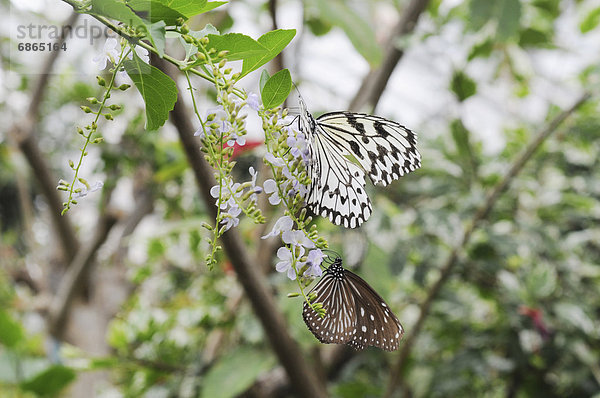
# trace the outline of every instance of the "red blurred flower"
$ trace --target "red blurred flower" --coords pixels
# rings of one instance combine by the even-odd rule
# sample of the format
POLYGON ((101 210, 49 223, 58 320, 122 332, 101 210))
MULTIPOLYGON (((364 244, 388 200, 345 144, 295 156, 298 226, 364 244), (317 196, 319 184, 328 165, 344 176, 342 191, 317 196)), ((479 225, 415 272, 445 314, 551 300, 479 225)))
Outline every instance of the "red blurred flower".
POLYGON ((519 308, 519 314, 523 315, 531 319, 536 329, 543 339, 544 340, 548 340, 551 334, 543 319, 543 314, 541 310, 536 308, 532 308, 527 306, 521 305, 519 308))

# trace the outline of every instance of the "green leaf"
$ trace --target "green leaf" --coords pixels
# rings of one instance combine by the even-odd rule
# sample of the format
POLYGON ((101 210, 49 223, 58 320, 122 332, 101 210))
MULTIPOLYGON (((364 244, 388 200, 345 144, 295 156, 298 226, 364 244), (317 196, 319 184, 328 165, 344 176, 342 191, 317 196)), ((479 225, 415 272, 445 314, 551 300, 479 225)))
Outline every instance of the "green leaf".
POLYGON ((102 16, 120 21, 129 26, 146 28, 144 20, 134 13, 133 10, 122 2, 115 0, 92 0, 92 7, 89 14, 102 16))
POLYGON ((463 170, 463 174, 471 178, 477 171, 477 161, 475 158, 473 149, 470 140, 471 133, 464 125, 460 119, 456 119, 451 122, 450 127, 453 139, 457 148, 458 162, 463 170))
POLYGON ((520 26, 521 8, 520 0, 499 0, 495 1, 483 0, 471 0, 469 4, 469 17, 468 22, 472 30, 480 30, 488 21, 493 20, 497 21, 497 40, 504 41, 516 35, 520 26))
POLYGON ((493 17, 494 13, 495 5, 495 1, 483 0, 471 0, 469 4, 468 22, 471 28, 475 30, 479 29, 493 17))
POLYGON ((0 310, 0 343, 9 348, 14 348, 18 343, 24 339, 24 332, 22 326, 16 321, 4 310, 0 310))
POLYGON ((146 24, 145 26, 150 40, 157 51, 159 56, 162 58, 164 55, 165 44, 166 26, 164 21, 159 21, 152 24, 146 24))
POLYGON ((208 37, 210 41, 209 46, 215 48, 219 52, 225 50, 230 51, 226 57, 230 61, 243 59, 264 54, 268 52, 268 49, 250 37, 239 33, 229 33, 224 35, 217 35, 209 34, 208 37))
POLYGON ((461 71, 455 71, 452 78, 451 85, 451 89, 457 96, 459 101, 461 102, 468 98, 476 93, 476 84, 465 72, 461 71))
POLYGON ((527 291, 532 294, 535 299, 542 299, 551 295, 556 288, 557 282, 557 277, 556 272, 550 264, 542 262, 535 265, 528 273, 526 283, 527 291))
POLYGON ((205 0, 197 0, 193 1, 185 0, 160 0, 163 4, 174 10, 175 10, 184 15, 189 19, 194 16, 207 12, 224 4, 227 4, 227 1, 219 1, 209 2, 205 0))
POLYGON ((21 388, 26 391, 29 391, 41 396, 52 396, 56 395, 64 388, 75 379, 76 375, 75 371, 73 369, 60 365, 54 365, 35 376, 31 379, 21 383, 21 388))
POLYGON ((262 70, 259 82, 259 90, 262 95, 262 93, 263 89, 267 81, 269 80, 270 76, 267 70, 265 69, 262 70))
POLYGON ((305 21, 306 25, 315 36, 322 36, 326 34, 331 30, 332 26, 331 24, 325 21, 317 16, 309 16, 305 21))
POLYGON ((145 63, 133 52, 133 60, 128 60, 123 63, 126 71, 138 89, 144 100, 146 112, 146 129, 151 131, 159 128, 165 123, 177 99, 177 91, 176 86, 172 79, 156 68, 145 63))
POLYGON ((261 96, 264 108, 268 109, 276 107, 283 103, 290 93, 292 86, 292 82, 290 73, 288 69, 283 69, 272 76, 265 84, 261 92, 261 96))
POLYGON ((341 28, 352 43, 355 48, 372 66, 376 66, 381 62, 382 56, 382 51, 378 44, 373 30, 370 25, 357 13, 344 2, 340 0, 330 0, 326 1, 314 0, 310 0, 308 3, 318 11, 317 15, 325 21, 341 28))
POLYGON ((600 7, 598 7, 590 12, 583 20, 580 25, 580 29, 582 33, 586 33, 596 28, 600 22, 600 7))
POLYGON ((490 36, 483 41, 474 45, 471 50, 468 56, 468 62, 478 57, 486 58, 489 57, 493 50, 494 46, 494 41, 490 36))
POLYGON ((500 40, 504 41, 516 35, 520 27, 521 7, 520 0, 505 0, 496 2, 500 8, 498 19, 497 35, 500 40))
POLYGON ((532 28, 526 28, 520 32, 519 37, 519 46, 524 47, 548 47, 552 46, 552 34, 553 33, 532 28))
POLYGON ((178 18, 182 18, 187 19, 185 15, 178 11, 171 8, 159 1, 153 0, 128 0, 127 5, 137 12, 143 13, 144 18, 153 23, 164 21, 167 26, 171 26, 176 25, 178 18))
POLYGON ((259 68, 275 57, 286 47, 296 34, 296 29, 291 29, 287 30, 279 29, 267 33, 260 37, 257 42, 266 48, 268 52, 244 59, 243 65, 240 78, 251 72, 259 68))
POLYGON ((239 348, 225 356, 208 371, 203 381, 203 386, 200 397, 205 398, 230 398, 238 395, 252 385, 259 375, 274 366, 275 360, 270 356, 265 356, 265 354, 252 348, 239 348))

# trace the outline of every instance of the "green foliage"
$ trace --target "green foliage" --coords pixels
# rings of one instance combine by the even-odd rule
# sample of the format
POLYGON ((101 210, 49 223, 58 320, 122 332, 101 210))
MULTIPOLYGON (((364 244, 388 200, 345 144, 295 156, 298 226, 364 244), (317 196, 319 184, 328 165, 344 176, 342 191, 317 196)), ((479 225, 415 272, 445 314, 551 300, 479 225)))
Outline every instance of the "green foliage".
POLYGON ((267 80, 262 88, 261 93, 263 104, 266 109, 270 109, 279 106, 288 96, 292 88, 292 82, 289 70, 283 69, 272 76, 267 80))
POLYGON ((236 396, 244 391, 256 381, 257 377, 275 365, 275 359, 271 356, 265 357, 261 351, 250 348, 240 348, 223 357, 207 372, 200 395, 200 397, 207 398, 231 398, 236 396))
MULTIPOLYGON (((306 5, 315 10, 311 13, 317 15, 319 20, 323 21, 327 24, 340 27, 344 32, 355 48, 372 66, 376 66, 381 62, 382 56, 381 48, 377 44, 373 30, 369 24, 354 10, 345 1, 339 0, 320 1, 316 0, 309 0, 306 5)), ((317 33, 327 31, 327 29, 320 27, 324 24, 320 24, 317 33)), ((313 22, 313 27, 316 27, 313 22)))
POLYGON ((24 332, 21 325, 17 322, 4 310, 0 310, 0 344, 1 344, 9 348, 14 348, 23 340, 24 336, 24 332))
POLYGON ((117 0, 92 0, 90 14, 92 15, 103 16, 112 19, 114 19, 134 28, 142 28, 146 26, 146 22, 140 17, 130 8, 122 2, 117 0))
POLYGON ((461 102, 474 95, 477 89, 476 82, 469 77, 465 72, 460 70, 456 70, 453 75, 450 85, 451 90, 454 92, 460 102, 461 102))
MULTIPOLYGON (((111 387, 124 396, 238 396, 277 365, 256 315, 243 297, 226 254, 218 249, 225 222, 233 218, 220 205, 234 202, 245 215, 234 228, 257 258, 273 257, 273 247, 261 239, 284 212, 317 248, 328 245, 318 231, 347 259, 354 252, 359 273, 385 298, 410 333, 447 257, 492 187, 498 183, 542 123, 519 120, 521 102, 532 100, 538 110, 547 105, 546 121, 557 115, 565 100, 538 88, 536 54, 558 57, 571 50, 554 29, 566 23, 564 2, 558 0, 453 2, 449 10, 443 1, 431 1, 409 42, 417 54, 428 47, 430 39, 462 26, 461 51, 429 60, 451 71, 446 91, 457 98, 436 119, 435 132, 429 126, 410 126, 418 132, 424 167, 382 190, 370 187, 374 213, 359 233, 344 231, 302 211, 302 197, 283 195, 281 207, 258 206, 265 194, 254 199, 248 166, 258 169, 259 179, 273 178, 281 195, 290 174, 306 183, 306 172, 291 154, 288 139, 294 138, 280 106, 291 92, 292 76, 287 68, 270 75, 264 66, 290 44, 297 30, 273 30, 255 39, 243 33, 228 33, 219 22, 239 15, 224 11, 214 18, 203 14, 227 2, 169 0, 93 1, 90 12, 133 42, 123 42, 109 72, 93 83, 55 75, 39 116, 39 141, 52 169, 60 169, 60 160, 79 149, 89 165, 81 169, 75 157, 70 166, 74 178, 58 183, 71 199, 91 186, 82 172, 104 175, 107 202, 113 189, 122 197, 131 184, 134 199, 151 196, 151 226, 120 241, 133 255, 118 263, 108 244, 97 258, 99 268, 122 266, 132 286, 128 299, 111 322, 106 338, 112 352, 104 357, 59 352, 63 365, 50 364, 44 349, 45 334, 31 330, 30 316, 38 313, 39 286, 22 276, 55 262, 42 238, 50 229, 39 183, 30 181, 12 144, 0 141, 0 396, 59 396, 79 373, 102 370, 110 374, 111 387), (196 112, 197 139, 219 183, 217 218, 211 217, 214 206, 200 201, 184 148, 164 126, 177 96, 174 82, 132 50, 135 43, 174 64, 189 84, 181 93, 196 112), (501 150, 486 152, 488 138, 471 127, 471 104, 482 99, 496 103, 494 85, 507 87, 513 111, 498 127, 501 150), (246 137, 245 113, 261 119, 266 148, 277 160, 264 162, 251 151, 236 153, 226 142, 246 137), (72 106, 80 106, 91 118, 71 137, 50 131, 72 106), (143 106, 114 88, 111 79, 125 69, 144 102, 143 106), (240 79, 262 68, 257 90, 263 102, 250 111, 250 93, 237 86, 240 79), (102 120, 122 117, 105 143, 102 120), (91 143, 99 155, 85 158, 91 143), (30 210, 13 205, 31 199, 30 210), (207 257, 212 271, 201 265, 207 257)), ((475 396, 598 396, 600 272, 599 220, 600 122, 596 97, 558 130, 520 172, 459 253, 456 267, 434 301, 401 375, 404 395, 418 397, 475 396)), ((337 0, 305 2, 306 24, 314 35, 326 35, 336 26, 373 67, 382 60, 369 12, 379 5, 337 0)), ((332 395, 343 397, 382 396, 395 356, 371 348, 349 357, 327 387, 332 395)), ((269 270, 268 282, 287 318, 289 331, 307 353, 319 346, 301 319, 302 300, 285 297, 291 291, 305 299, 306 277, 292 282, 269 270)), ((574 2, 567 11, 579 18, 572 27, 590 36, 598 28, 600 10, 589 2, 574 2)), ((580 76, 570 76, 568 85, 597 90, 599 71, 595 61, 582 60, 580 76)), ((83 211, 70 219, 86 242, 91 230, 83 211)), ((301 276, 306 255, 294 252, 294 274, 301 276)), ((23 75, 13 89, 29 93, 33 79, 23 75)), ((95 209, 105 213, 104 198, 95 209)), ((401 12, 409 3, 395 1, 401 12)))
POLYGON ((580 25, 580 29, 582 33, 586 33, 596 28, 600 22, 600 7, 598 7, 589 12, 583 20, 580 25))
POLYGON ((284 30, 279 29, 265 33, 257 40, 267 51, 256 55, 255 57, 249 57, 244 59, 243 66, 241 73, 241 77, 242 77, 255 70, 256 70, 268 62, 276 56, 288 45, 295 35, 296 29, 284 30))
POLYGON ((177 92, 175 84, 171 79, 158 69, 145 63, 133 51, 133 59, 125 61, 123 65, 128 74, 144 99, 146 116, 146 128, 151 131, 159 128, 165 123, 177 99, 177 92))
POLYGON ((22 383, 21 388, 25 391, 29 391, 34 393, 39 396, 55 396, 76 378, 76 374, 73 369, 59 365, 53 365, 33 378, 22 383))

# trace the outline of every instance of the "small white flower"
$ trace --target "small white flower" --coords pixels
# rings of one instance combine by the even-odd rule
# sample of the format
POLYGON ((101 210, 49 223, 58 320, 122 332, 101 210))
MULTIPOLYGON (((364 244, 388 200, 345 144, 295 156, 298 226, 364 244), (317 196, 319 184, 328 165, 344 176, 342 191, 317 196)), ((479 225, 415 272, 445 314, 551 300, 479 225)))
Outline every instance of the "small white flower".
MULTIPOLYGON (((148 50, 138 45, 139 46, 135 46, 134 50, 140 59, 141 58, 144 62, 149 63, 150 61, 150 59, 148 50)), ((130 53, 130 55, 130 60, 132 57, 130 53)))
POLYGON ((280 203, 281 202, 281 198, 279 196, 278 190, 276 182, 272 179, 269 179, 264 182, 263 186, 265 193, 270 194, 269 201, 272 205, 276 205, 280 203))
POLYGON ((315 244, 307 237, 304 231, 298 230, 292 230, 283 232, 282 237, 283 243, 290 244, 294 246, 302 246, 308 248, 314 248, 315 244))
POLYGON ((281 216, 276 222, 273 227, 272 231, 268 234, 260 238, 262 239, 266 239, 273 236, 277 236, 282 232, 291 230, 293 226, 293 221, 290 216, 281 216))
POLYGON ((265 156, 265 160, 266 160, 271 164, 274 166, 278 167, 282 167, 285 166, 285 163, 283 159, 275 157, 272 153, 268 152, 267 152, 265 156))
MULTIPOLYGON (((279 272, 287 272, 288 279, 295 280, 296 278, 296 273, 294 268, 292 265, 293 261, 293 257, 291 251, 286 247, 282 247, 278 249, 277 256, 280 260, 276 265, 276 270, 279 272)), ((299 257, 300 257, 304 254, 304 250, 302 247, 300 250, 299 257)))
POLYGON ((102 181, 97 181, 97 182, 92 185, 91 185, 89 189, 84 189, 79 192, 73 194, 73 198, 81 198, 86 196, 90 193, 94 192, 101 189, 104 185, 102 181))
POLYGON ((238 225, 240 221, 238 217, 241 213, 241 209, 236 205, 235 205, 230 208, 228 212, 223 214, 225 218, 221 221, 221 224, 225 225, 225 231, 229 230, 232 227, 234 227, 238 225))
POLYGON ((227 141, 227 145, 231 147, 232 146, 236 143, 240 146, 244 146, 246 142, 246 140, 244 136, 239 136, 235 133, 233 133, 230 135, 230 139, 227 141))
POLYGON ((260 106, 260 99, 258 95, 254 93, 250 93, 248 94, 247 103, 252 110, 258 111, 260 106))
POLYGON ((99 70, 103 70, 107 67, 107 62, 109 61, 114 64, 119 56, 120 48, 117 39, 113 38, 108 38, 104 44, 102 52, 94 57, 93 61, 98 64, 99 70))
POLYGON ((310 251, 307 257, 307 263, 309 267, 305 272, 305 276, 314 276, 318 277, 322 276, 322 270, 320 265, 325 257, 328 257, 319 249, 315 249, 310 251))

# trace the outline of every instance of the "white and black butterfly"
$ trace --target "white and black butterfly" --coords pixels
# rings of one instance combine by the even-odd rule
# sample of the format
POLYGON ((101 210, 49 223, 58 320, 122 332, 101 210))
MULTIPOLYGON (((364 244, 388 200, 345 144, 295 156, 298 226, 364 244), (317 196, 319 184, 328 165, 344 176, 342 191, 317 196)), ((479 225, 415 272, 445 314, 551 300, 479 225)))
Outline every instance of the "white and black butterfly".
POLYGON ((352 228, 359 226, 371 216, 372 206, 365 190, 365 171, 374 184, 386 185, 419 167, 421 158, 416 148, 417 139, 415 133, 396 122, 363 113, 341 112, 332 112, 324 114, 315 119, 307 110, 306 106, 300 97, 300 128, 306 137, 309 154, 307 172, 312 181, 306 197, 307 207, 312 213, 326 217, 334 224, 352 228))
POLYGON ((326 312, 323 318, 305 302, 303 308, 303 318, 309 329, 320 342, 325 343, 347 344, 357 350, 361 350, 368 346, 374 346, 389 351, 398 350, 400 338, 403 334, 403 329, 399 321, 382 298, 359 276, 342 267, 342 260, 338 256, 327 269, 322 278, 311 291, 317 297, 311 302, 321 303, 326 312))

